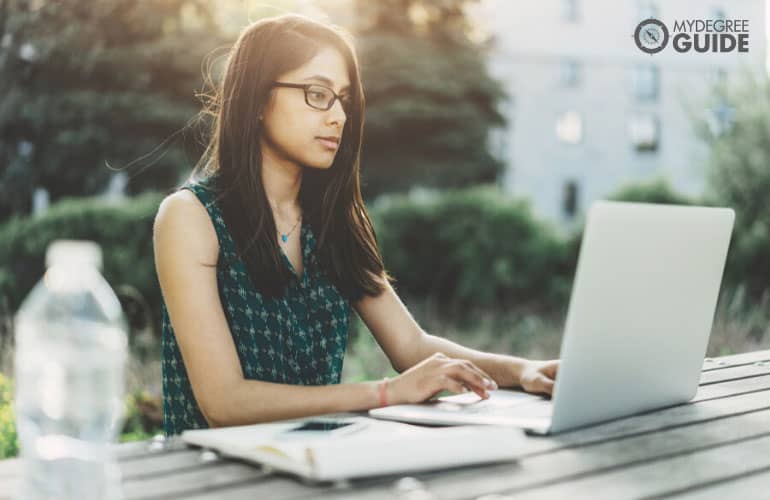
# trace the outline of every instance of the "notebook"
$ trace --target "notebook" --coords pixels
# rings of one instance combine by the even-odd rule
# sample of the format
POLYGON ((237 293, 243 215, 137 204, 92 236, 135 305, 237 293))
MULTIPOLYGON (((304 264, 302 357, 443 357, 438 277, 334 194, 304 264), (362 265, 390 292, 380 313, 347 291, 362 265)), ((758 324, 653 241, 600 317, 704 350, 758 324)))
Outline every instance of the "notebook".
POLYGON ((404 473, 513 460, 522 452, 522 444, 527 438, 521 429, 506 426, 474 425, 447 427, 429 427, 375 419, 363 416, 337 417, 329 420, 352 422, 360 426, 356 431, 338 436, 286 437, 285 431, 298 426, 308 419, 318 420, 320 417, 251 425, 184 431, 181 436, 186 443, 215 450, 222 455, 241 459, 317 481, 334 481, 360 477, 404 473))

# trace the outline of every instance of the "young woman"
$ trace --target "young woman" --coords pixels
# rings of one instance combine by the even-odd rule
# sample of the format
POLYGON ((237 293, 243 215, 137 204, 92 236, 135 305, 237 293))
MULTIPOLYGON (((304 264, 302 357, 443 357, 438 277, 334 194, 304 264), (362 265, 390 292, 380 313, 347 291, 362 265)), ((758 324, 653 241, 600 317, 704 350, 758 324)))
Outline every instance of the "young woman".
POLYGON ((163 200, 155 220, 154 245, 156 268, 163 295, 162 358, 165 433, 174 435, 186 429, 238 425, 330 413, 364 410, 388 404, 421 402, 444 390, 462 392, 469 388, 485 399, 488 389, 519 386, 530 392, 551 393, 559 361, 535 361, 470 349, 423 331, 394 292, 377 246, 375 233, 360 194, 359 157, 364 119, 364 96, 356 56, 348 35, 333 27, 296 15, 285 15, 256 22, 243 31, 230 53, 223 78, 208 110, 214 118, 209 146, 187 182, 163 200), (383 381, 339 384, 351 307, 355 308, 400 375, 383 381))

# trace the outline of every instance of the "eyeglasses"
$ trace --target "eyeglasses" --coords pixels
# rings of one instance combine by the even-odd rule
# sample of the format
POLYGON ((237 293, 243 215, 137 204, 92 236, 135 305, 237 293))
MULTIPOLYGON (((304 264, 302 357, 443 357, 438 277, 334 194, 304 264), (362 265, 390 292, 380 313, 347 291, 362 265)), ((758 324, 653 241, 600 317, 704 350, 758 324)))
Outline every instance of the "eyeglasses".
POLYGON ((350 113, 351 99, 349 95, 340 96, 331 89, 325 86, 317 84, 300 84, 281 82, 273 82, 273 86, 278 87, 299 88, 304 90, 305 100, 310 107, 321 110, 329 110, 334 104, 335 100, 339 100, 346 115, 350 113))

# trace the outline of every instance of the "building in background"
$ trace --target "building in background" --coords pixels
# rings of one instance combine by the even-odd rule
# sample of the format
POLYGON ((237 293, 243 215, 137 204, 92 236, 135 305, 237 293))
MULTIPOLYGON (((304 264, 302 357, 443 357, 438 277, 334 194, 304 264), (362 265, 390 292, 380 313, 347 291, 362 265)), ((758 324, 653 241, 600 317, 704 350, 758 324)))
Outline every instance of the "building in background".
POLYGON ((476 12, 491 37, 490 71, 505 84, 511 98, 505 110, 511 126, 495 138, 496 146, 508 165, 503 184, 513 194, 529 197, 537 214, 567 225, 585 210, 590 203, 611 193, 623 184, 663 176, 678 190, 687 194, 700 194, 704 187, 705 164, 709 150, 694 132, 692 115, 706 117, 714 131, 729 126, 731 110, 723 105, 707 107, 705 99, 714 83, 738 80, 743 67, 765 75, 766 23, 765 0, 721 0, 705 2, 698 0, 621 0, 547 0, 543 2, 511 2, 507 0, 485 0, 476 12), (678 53, 671 46, 654 56, 641 52, 631 37, 638 22, 649 17, 659 18, 672 29, 674 19, 749 19, 750 47, 749 53, 678 53))

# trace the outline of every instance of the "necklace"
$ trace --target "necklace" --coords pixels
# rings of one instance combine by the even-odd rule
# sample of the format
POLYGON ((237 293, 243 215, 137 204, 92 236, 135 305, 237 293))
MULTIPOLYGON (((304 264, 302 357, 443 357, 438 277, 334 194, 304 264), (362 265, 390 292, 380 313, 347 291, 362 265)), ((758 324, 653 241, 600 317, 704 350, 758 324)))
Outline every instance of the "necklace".
POLYGON ((302 217, 301 211, 295 223, 287 233, 282 233, 278 228, 278 216, 277 218, 278 211, 277 206, 272 200, 268 199, 269 202, 273 211, 274 220, 279 234, 280 234, 281 240, 282 243, 286 243, 293 232, 299 223, 302 217))
POLYGON ((281 233, 279 230, 279 233, 281 237, 282 242, 285 243, 287 242, 290 235, 292 234, 299 223, 301 219, 301 215, 299 216, 297 220, 288 233, 281 233))

